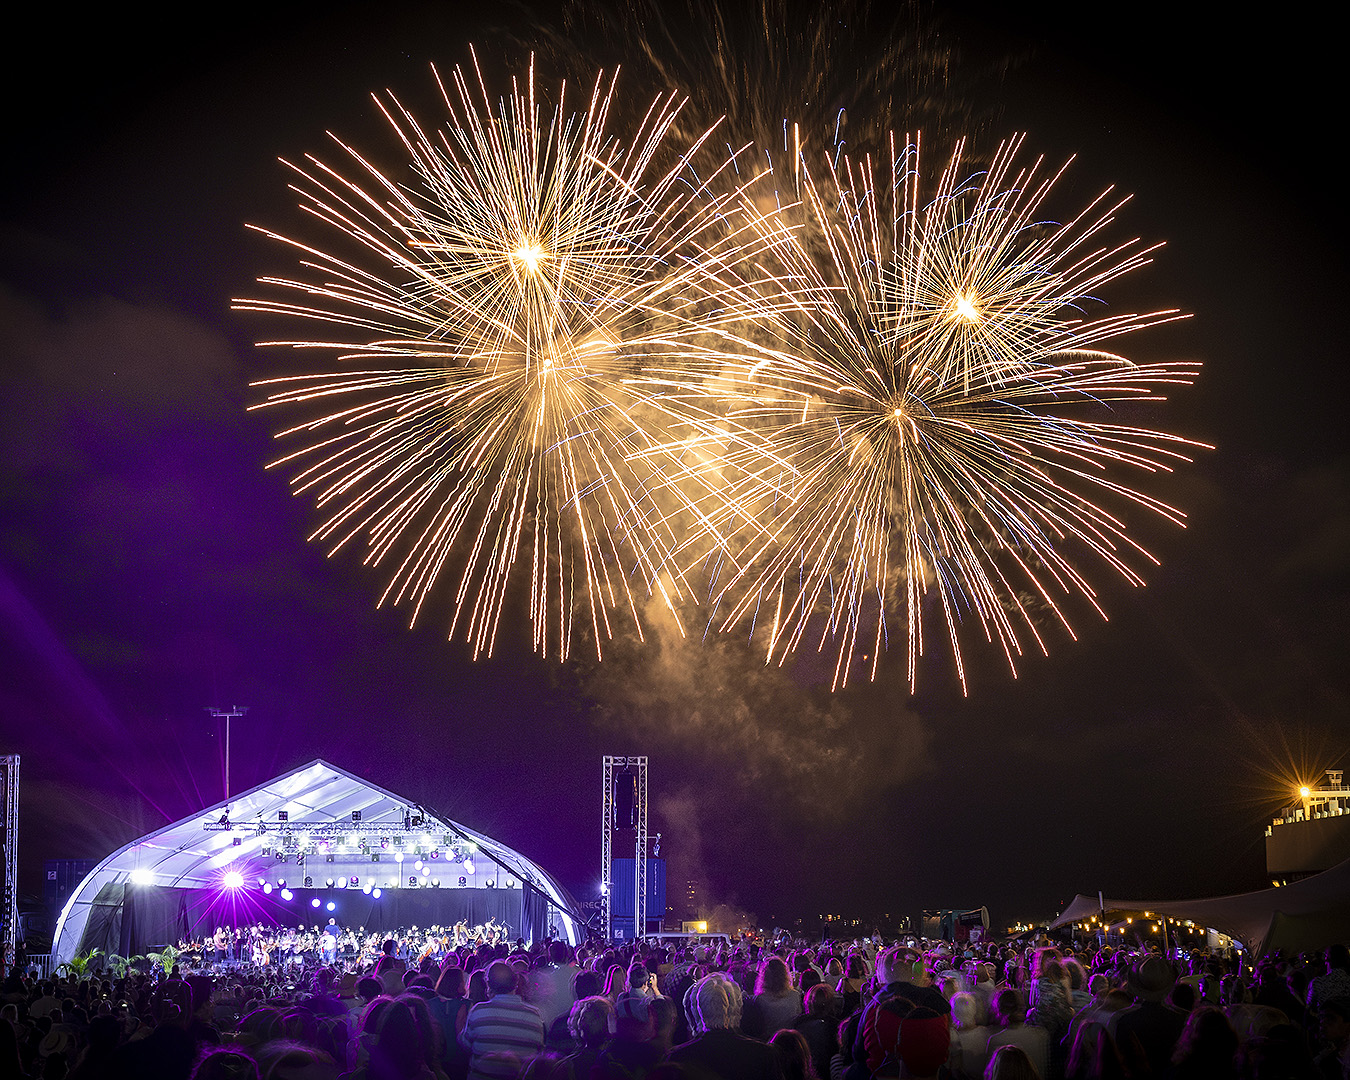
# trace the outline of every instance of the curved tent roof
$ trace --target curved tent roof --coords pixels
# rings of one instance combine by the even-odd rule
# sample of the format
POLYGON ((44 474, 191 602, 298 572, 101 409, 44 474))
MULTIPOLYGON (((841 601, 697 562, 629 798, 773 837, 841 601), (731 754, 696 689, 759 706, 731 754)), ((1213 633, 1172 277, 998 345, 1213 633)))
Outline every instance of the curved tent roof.
MULTIPOLYGON (((342 829, 363 829, 366 836, 379 827, 386 833, 432 834, 436 847, 447 841, 461 853, 471 852, 472 863, 460 862, 456 872, 469 874, 471 885, 529 883, 545 895, 557 914, 556 922, 567 941, 576 946, 586 934, 573 899, 548 872, 528 858, 485 835, 426 809, 318 758, 308 764, 137 839, 104 858, 83 880, 62 911, 53 940, 53 962, 65 962, 75 955, 100 892, 110 885, 142 885, 208 889, 220 889, 228 870, 266 865, 267 853, 307 827, 338 840, 342 829), (281 826, 282 814, 290 821, 281 826)), ((353 862, 367 856, 348 855, 353 862)))
POLYGON ((1350 859, 1323 872, 1277 888, 1267 888, 1243 894, 1188 900, 1122 900, 1078 894, 1065 910, 1049 925, 1052 929, 1088 918, 1102 910, 1149 911, 1215 928, 1239 939, 1261 956, 1278 949, 1295 952, 1321 948, 1350 938, 1350 859))

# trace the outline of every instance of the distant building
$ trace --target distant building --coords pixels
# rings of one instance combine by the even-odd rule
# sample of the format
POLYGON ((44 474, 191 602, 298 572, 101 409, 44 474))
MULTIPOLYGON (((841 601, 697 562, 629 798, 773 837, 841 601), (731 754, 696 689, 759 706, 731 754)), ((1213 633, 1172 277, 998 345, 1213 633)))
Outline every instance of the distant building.
POLYGON ((703 892, 697 880, 690 878, 685 881, 681 895, 682 907, 677 913, 680 917, 681 922, 698 919, 703 913, 703 892))
POLYGON ((1342 770, 1327 770, 1325 783, 1318 787, 1304 786, 1299 789, 1296 801, 1285 807, 1266 829, 1266 866, 1272 883, 1281 884, 1324 871, 1350 858, 1350 788, 1345 787, 1342 770))

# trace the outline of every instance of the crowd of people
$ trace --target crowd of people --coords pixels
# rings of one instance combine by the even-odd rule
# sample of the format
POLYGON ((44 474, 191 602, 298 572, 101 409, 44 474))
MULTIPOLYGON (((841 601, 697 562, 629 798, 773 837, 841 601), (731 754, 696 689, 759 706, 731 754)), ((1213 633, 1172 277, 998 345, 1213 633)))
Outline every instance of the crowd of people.
POLYGON ((1350 1080, 1350 950, 1336 945, 1319 955, 1265 957, 1252 968, 1233 956, 1103 948, 1089 951, 1043 942, 1033 946, 874 941, 673 947, 656 943, 572 949, 564 943, 463 945, 438 958, 402 956, 391 939, 372 962, 345 973, 331 963, 285 971, 83 973, 47 978, 13 969, 0 980, 0 1080, 549 1080, 669 1079, 794 1080, 900 1076, 949 1080, 1350 1080))

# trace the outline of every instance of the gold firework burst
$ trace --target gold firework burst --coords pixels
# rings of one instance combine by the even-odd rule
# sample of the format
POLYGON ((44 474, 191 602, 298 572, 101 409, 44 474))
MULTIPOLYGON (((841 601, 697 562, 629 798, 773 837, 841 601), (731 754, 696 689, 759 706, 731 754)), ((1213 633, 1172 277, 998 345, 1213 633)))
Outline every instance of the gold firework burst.
POLYGON ((841 159, 814 176, 805 159, 798 162, 799 227, 751 209, 749 219, 772 229, 773 269, 755 288, 738 361, 702 370, 706 401, 669 396, 701 430, 681 485, 701 484, 712 550, 714 626, 764 623, 767 658, 782 661, 805 641, 836 650, 835 686, 846 684, 859 657, 871 656, 871 675, 886 644, 888 615, 905 612, 911 688, 924 650, 925 607, 936 602, 963 688, 962 625, 972 623, 1015 664, 1027 635, 1045 651, 1040 625, 1046 612, 1072 633, 1062 599, 1077 593, 1101 612, 1095 591, 1075 561, 1084 552, 1135 584, 1137 560, 1156 561, 1127 533, 1119 504, 1134 504, 1181 524, 1182 513, 1119 479, 1121 470, 1166 471, 1198 443, 1115 419, 1111 403, 1157 401, 1164 386, 1192 382, 1197 365, 1186 362, 1135 364, 1105 346, 1128 333, 1185 316, 1174 310, 1116 314, 1096 312, 1098 289, 1149 262, 1153 246, 1101 242, 1123 202, 1105 193, 1068 222, 1044 223, 1040 211, 1059 174, 1044 175, 1042 162, 1019 168, 1020 139, 1004 143, 985 172, 965 179, 960 146, 926 198, 917 144, 892 145, 889 166, 841 159))
POLYGON ((464 632, 476 655, 493 651, 510 585, 527 574, 535 649, 566 658, 582 612, 599 648, 614 633, 610 613, 626 609, 640 635, 639 605, 651 593, 672 604, 688 587, 671 558, 682 537, 653 494, 665 462, 652 450, 670 435, 647 431, 628 378, 654 357, 676 365, 687 350, 697 354, 716 303, 717 275, 741 262, 752 246, 727 233, 719 208, 738 193, 734 156, 721 159, 700 179, 691 162, 708 135, 675 149, 668 134, 681 105, 673 95, 655 101, 624 142, 608 133, 617 81, 599 76, 582 108, 569 112, 565 85, 551 108, 537 100, 533 70, 494 104, 475 58, 472 77, 457 68, 448 87, 436 77, 451 121, 442 131, 427 131, 392 95, 376 101, 407 155, 407 171, 392 176, 340 142, 347 164, 338 169, 312 156, 292 167, 302 207, 336 235, 332 251, 261 229, 301 253, 302 275, 263 278, 281 297, 236 301, 236 307, 336 327, 333 337, 263 343, 323 350, 338 360, 316 372, 260 381, 268 396, 258 407, 302 410, 307 418, 280 434, 304 443, 276 464, 294 469, 294 488, 312 494, 326 517, 314 534, 334 551, 362 537, 369 563, 393 566, 381 601, 411 602, 414 622, 436 584, 449 579, 455 604, 449 633, 464 632))

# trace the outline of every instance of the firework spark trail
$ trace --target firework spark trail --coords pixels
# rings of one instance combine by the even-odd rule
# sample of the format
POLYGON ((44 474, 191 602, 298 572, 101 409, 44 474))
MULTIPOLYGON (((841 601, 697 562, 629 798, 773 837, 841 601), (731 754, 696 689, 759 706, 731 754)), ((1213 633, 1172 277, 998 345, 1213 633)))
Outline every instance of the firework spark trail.
POLYGON ((584 111, 568 112, 564 88, 552 110, 536 101, 534 73, 494 105, 474 58, 475 84, 458 68, 449 89, 437 78, 451 121, 447 130, 429 134, 392 95, 376 101, 409 157, 411 180, 390 176, 335 138, 358 175, 356 180, 312 156, 292 167, 302 208, 338 235, 343 256, 261 229, 299 252, 306 275, 260 279, 288 297, 237 301, 235 307, 342 327, 350 338, 264 342, 338 353, 336 369, 268 380, 265 407, 302 408, 312 417, 280 434, 306 443, 275 464, 297 469, 293 482, 329 515, 314 533, 335 551, 363 535, 370 565, 397 560, 381 601, 411 602, 414 622, 437 582, 455 573, 452 637, 462 628, 476 655, 492 652, 518 562, 529 559, 531 617, 535 650, 565 659, 573 645, 577 611, 585 611, 598 651, 614 631, 610 612, 627 608, 640 636, 639 601, 654 592, 672 607, 691 591, 671 557, 684 531, 655 500, 663 440, 643 429, 627 379, 644 363, 707 353, 703 339, 718 326, 717 273, 732 281, 755 247, 727 229, 721 208, 755 182, 726 157, 700 179, 691 162, 712 132, 677 152, 666 144, 679 104, 674 94, 654 102, 625 144, 606 132, 617 79, 598 77, 584 111))
MULTIPOLYGON (((871 651, 873 676, 887 637, 887 612, 905 609, 911 689, 924 648, 925 604, 935 592, 959 678, 967 685, 959 627, 971 616, 1014 671, 1027 634, 1045 651, 1035 608, 1044 607, 1073 635, 1061 598, 1076 593, 1103 614, 1094 590, 1063 549, 1087 551, 1132 583, 1143 583, 1131 561, 1154 558, 1125 532, 1125 522, 1102 503, 1132 503, 1180 524, 1182 513, 1112 477, 1121 465, 1150 472, 1169 469, 1199 443, 1107 419, 1111 401, 1154 401, 1166 385, 1192 382, 1197 365, 1185 362, 1136 365, 1101 346, 1127 333, 1183 317, 1174 310, 1088 317, 1097 289, 1148 263, 1153 249, 1136 241, 1103 247, 1099 237, 1121 206, 1106 193, 1065 224, 1041 222, 1037 213, 1060 175, 1041 176, 1041 163, 1016 169, 1020 138, 1003 145, 984 174, 962 181, 960 146, 924 203, 917 144, 892 149, 889 169, 843 157, 817 182, 804 160, 795 172, 805 223, 801 229, 777 228, 769 242, 778 268, 744 291, 743 313, 758 329, 741 339, 737 362, 701 371, 709 402, 675 389, 698 378, 672 370, 646 376, 664 383, 664 406, 696 428, 676 486, 703 485, 702 520, 715 548, 707 561, 726 568, 710 589, 719 630, 772 615, 765 656, 783 662, 817 625, 816 648, 838 647, 834 685, 845 685, 861 652, 871 651)), ((756 227, 772 227, 773 217, 751 210, 756 227)))

